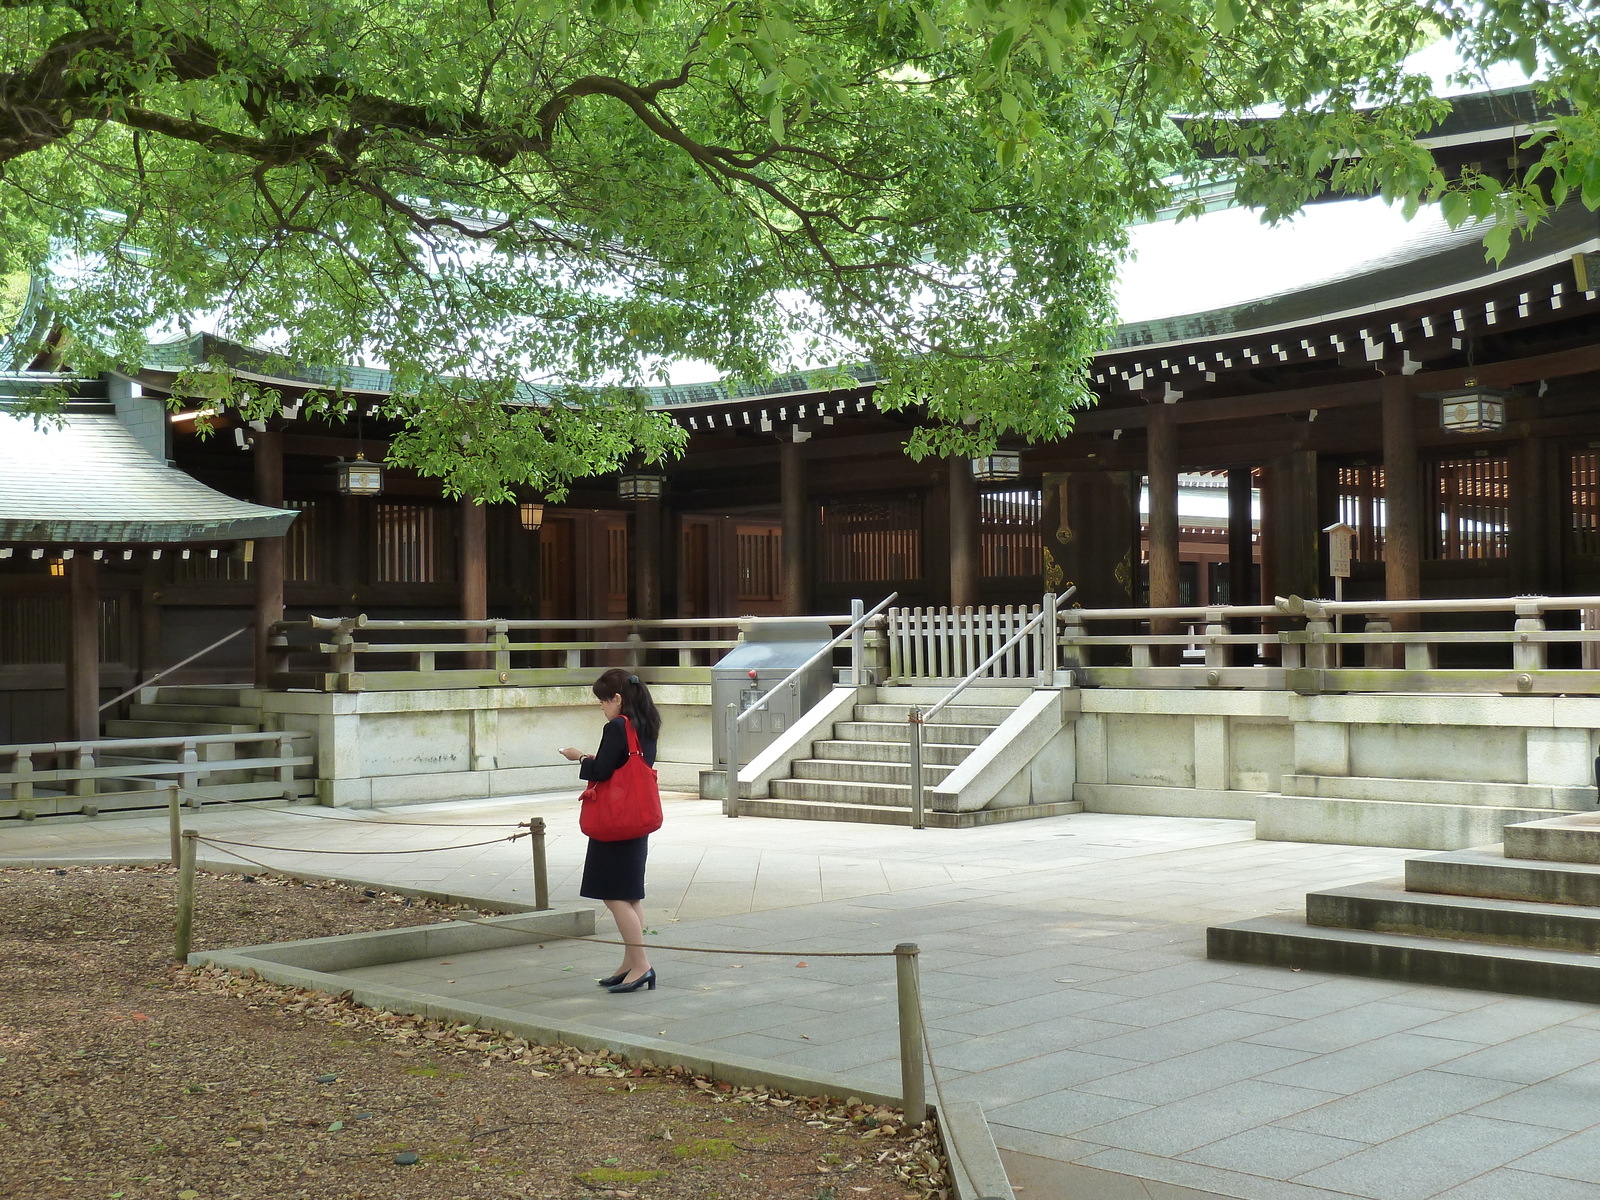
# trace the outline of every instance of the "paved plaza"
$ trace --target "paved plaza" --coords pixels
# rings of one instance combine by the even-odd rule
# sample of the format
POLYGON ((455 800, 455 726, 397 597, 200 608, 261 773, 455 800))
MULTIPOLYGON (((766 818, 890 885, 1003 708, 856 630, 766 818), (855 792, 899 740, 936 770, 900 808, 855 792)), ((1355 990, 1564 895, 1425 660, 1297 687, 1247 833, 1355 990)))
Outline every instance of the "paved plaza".
MULTIPOLYGON (((1206 961, 1205 925, 1301 908, 1305 891, 1399 876, 1404 850, 1255 841, 1250 822, 1088 814, 960 831, 724 818, 714 803, 668 795, 666 828, 652 839, 647 915, 653 941, 685 946, 793 951, 792 957, 747 957, 655 950, 659 991, 610 997, 592 983, 615 966, 615 946, 557 942, 351 971, 350 977, 536 1014, 549 1024, 581 1023, 829 1072, 893 1091, 898 1078, 892 960, 814 956, 918 943, 934 1058, 946 1096, 981 1101, 1023 1200, 1175 1200, 1210 1195, 1262 1200, 1364 1197, 1381 1200, 1600 1200, 1600 1007, 1206 961)), ((417 849, 494 838, 494 824, 541 816, 548 822, 552 901, 575 902, 584 844, 576 829, 576 791, 513 800, 405 807, 386 811, 209 809, 188 819, 204 834, 307 851, 245 851, 262 863, 471 895, 532 901, 527 842, 416 854, 417 849), (354 858, 327 849, 401 851, 354 858)), ((10 827, 0 835, 0 857, 10 861, 165 855, 165 817, 10 827)), ((615 936, 603 915, 598 936, 615 936)))

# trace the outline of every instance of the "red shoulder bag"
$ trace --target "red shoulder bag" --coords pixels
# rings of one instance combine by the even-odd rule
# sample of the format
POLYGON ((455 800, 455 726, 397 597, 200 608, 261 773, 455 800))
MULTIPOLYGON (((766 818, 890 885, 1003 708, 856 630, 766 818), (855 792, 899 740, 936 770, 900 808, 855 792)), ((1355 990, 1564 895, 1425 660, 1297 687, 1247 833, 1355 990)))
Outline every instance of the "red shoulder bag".
POLYGON ((663 823, 657 773, 644 759, 632 722, 623 716, 628 742, 628 758, 608 779, 590 782, 583 793, 579 825, 582 832, 594 840, 606 842, 624 841, 644 836, 659 829, 663 823))

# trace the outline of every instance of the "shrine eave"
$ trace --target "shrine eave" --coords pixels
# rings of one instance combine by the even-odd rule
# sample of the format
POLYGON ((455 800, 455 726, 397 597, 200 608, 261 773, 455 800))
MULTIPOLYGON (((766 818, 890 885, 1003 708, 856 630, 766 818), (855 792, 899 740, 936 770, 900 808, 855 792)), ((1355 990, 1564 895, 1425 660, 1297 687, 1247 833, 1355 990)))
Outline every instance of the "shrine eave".
POLYGON ((298 513, 237 500, 150 456, 107 404, 71 404, 58 420, 41 421, 0 408, 0 543, 31 545, 186 545, 230 542, 284 536, 298 513))

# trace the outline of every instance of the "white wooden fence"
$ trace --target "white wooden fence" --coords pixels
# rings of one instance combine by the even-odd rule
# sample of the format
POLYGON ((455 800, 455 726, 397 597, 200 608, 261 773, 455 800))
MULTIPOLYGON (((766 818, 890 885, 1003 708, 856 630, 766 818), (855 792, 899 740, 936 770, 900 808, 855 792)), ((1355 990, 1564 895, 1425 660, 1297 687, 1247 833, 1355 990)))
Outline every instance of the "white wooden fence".
MULTIPOLYGON (((907 683, 920 680, 957 680, 967 675, 1040 612, 1040 605, 1029 606, 896 608, 888 609, 885 630, 889 659, 889 682, 907 683)), ((986 671, 983 678, 1032 682, 1053 651, 1054 631, 1022 639, 986 671)))

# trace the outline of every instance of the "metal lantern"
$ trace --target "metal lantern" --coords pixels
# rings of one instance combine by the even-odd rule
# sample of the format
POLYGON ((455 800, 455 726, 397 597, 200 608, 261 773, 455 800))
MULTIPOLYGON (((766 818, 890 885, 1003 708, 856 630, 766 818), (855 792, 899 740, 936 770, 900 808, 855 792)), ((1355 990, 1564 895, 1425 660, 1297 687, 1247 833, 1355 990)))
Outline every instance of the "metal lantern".
POLYGON ((537 531, 542 525, 544 505, 537 502, 520 502, 519 507, 519 517, 522 528, 528 531, 537 531))
POLYGON ((360 496, 377 495, 383 491, 383 465, 368 461, 362 455, 352 460, 341 460, 335 464, 338 491, 342 494, 360 496))
POLYGON ((1465 387, 1438 394, 1442 427, 1447 431, 1469 433, 1496 431, 1504 428, 1506 420, 1506 405, 1510 392, 1479 386, 1475 380, 1468 380, 1465 387))
POLYGON ((997 449, 986 456, 972 459, 972 472, 975 479, 981 482, 1002 482, 1014 480, 1020 476, 1020 451, 997 449))
POLYGON ((630 473, 619 476, 618 495, 623 500, 638 501, 659 499, 662 494, 665 481, 663 475, 643 473, 630 473))

